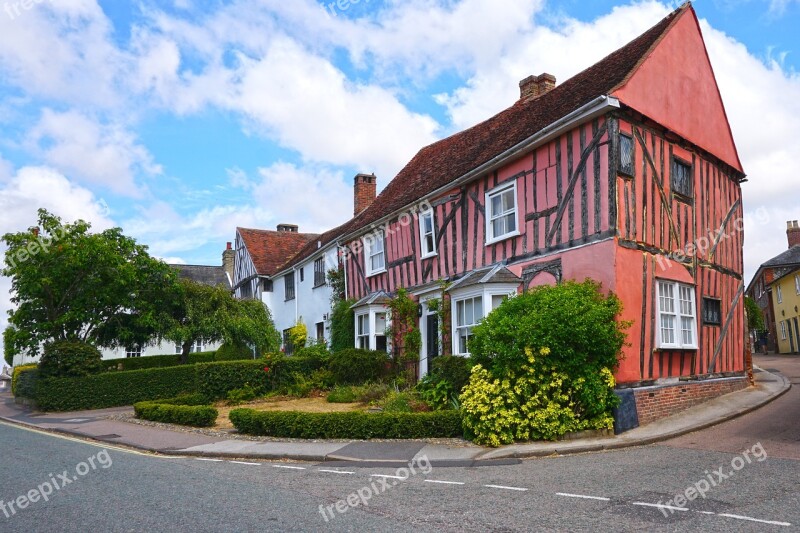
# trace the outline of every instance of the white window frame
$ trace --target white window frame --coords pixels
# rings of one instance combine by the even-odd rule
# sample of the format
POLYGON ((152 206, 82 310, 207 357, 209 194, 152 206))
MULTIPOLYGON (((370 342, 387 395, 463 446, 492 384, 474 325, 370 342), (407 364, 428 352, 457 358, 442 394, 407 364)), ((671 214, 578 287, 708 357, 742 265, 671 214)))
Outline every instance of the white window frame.
POLYGON ((795 284, 796 294, 800 295, 800 274, 796 274, 794 277, 795 284))
POLYGON ((469 353, 460 351, 459 340, 460 342, 459 328, 474 327, 477 323, 470 325, 458 325, 458 303, 462 301, 478 297, 482 297, 482 316, 481 320, 487 316, 492 310, 492 301, 494 296, 503 296, 512 297, 517 294, 518 285, 513 284, 489 284, 470 287, 461 290, 457 289, 451 294, 451 336, 452 354, 462 356, 468 356, 469 353))
POLYGON ((391 322, 388 310, 385 306, 377 304, 358 308, 355 313, 355 347, 370 350, 377 350, 377 341, 378 337, 384 337, 386 342, 386 351, 390 352, 391 348, 390 343, 391 340, 386 331, 389 327, 391 322), (378 315, 383 315, 385 316, 383 329, 379 330, 378 325, 378 315), (366 325, 367 331, 362 330, 362 325, 366 325), (367 340, 363 344, 362 340, 367 340))
POLYGON ((467 344, 472 335, 473 329, 484 319, 484 296, 481 294, 462 298, 455 301, 453 306, 454 312, 455 326, 453 330, 455 343, 455 347, 454 354, 469 357, 470 353, 467 349, 467 344), (472 321, 468 323, 465 316, 465 321, 459 324, 462 313, 459 308, 469 301, 472 301, 472 321), (463 352, 461 348, 461 340, 463 336, 465 338, 463 352), (480 318, 476 319, 476 309, 480 309, 480 318), (462 329, 466 334, 462 336, 462 329))
POLYGON ((364 237, 362 239, 364 250, 365 271, 367 277, 386 272, 386 245, 384 232, 380 231, 364 237), (383 260, 383 266, 376 269, 372 269, 372 258, 382 256, 383 260), (373 245, 379 242, 381 243, 381 250, 378 252, 373 252, 373 245))
POLYGON ((435 256, 437 256, 435 219, 433 210, 422 211, 419 217, 420 242, 421 258, 423 259, 435 256), (425 231, 425 219, 430 218, 430 231, 425 231), (428 234, 430 236, 432 243, 432 248, 428 250, 427 241, 428 234))
POLYGON ((145 355, 145 350, 143 346, 140 346, 129 349, 126 348, 126 358, 136 358, 141 357, 145 355))
POLYGON ((776 293, 777 303, 779 303, 779 304, 783 302, 782 290, 780 285, 776 285, 776 293))
POLYGON ((657 318, 656 322, 657 348, 662 349, 676 349, 680 350, 697 349, 697 302, 694 286, 670 280, 656 279, 656 306, 657 318), (684 332, 687 331, 683 326, 685 319, 689 319, 691 342, 687 343, 684 339, 684 332), (671 339, 665 337, 665 319, 672 318, 671 339), (690 296, 688 301, 681 297, 686 294, 690 296), (671 287, 671 291, 667 291, 666 287, 671 287), (689 292, 682 293, 682 289, 689 292), (688 302, 687 306, 682 305, 688 302))
POLYGON ((516 179, 508 183, 504 183, 485 193, 485 236, 486 246, 515 236, 520 235, 519 215, 519 211, 516 179), (506 211, 499 215, 495 215, 492 211, 492 198, 505 193, 511 189, 513 195, 514 203, 513 211, 506 211), (493 221, 512 214, 514 215, 515 229, 500 235, 494 235, 493 230, 493 221))
POLYGON ((370 349, 371 341, 370 312, 356 314, 356 348, 366 349, 370 349), (366 330, 362 329, 362 325, 366 325, 366 330), (366 343, 361 342, 365 339, 366 343))
MULTIPOLYGON (((190 349, 190 353, 196 353, 201 352, 205 349, 205 344, 204 339, 200 339, 194 342, 190 349)), ((176 342, 176 349, 175 354, 182 354, 182 345, 176 342)))
POLYGON ((780 321, 781 339, 782 340, 787 340, 786 321, 780 321))

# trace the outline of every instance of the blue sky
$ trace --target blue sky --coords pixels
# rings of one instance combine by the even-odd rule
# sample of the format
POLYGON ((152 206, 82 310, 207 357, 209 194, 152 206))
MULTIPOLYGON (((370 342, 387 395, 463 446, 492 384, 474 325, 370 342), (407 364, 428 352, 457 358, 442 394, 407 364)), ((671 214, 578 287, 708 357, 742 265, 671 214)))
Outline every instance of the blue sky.
MULTIPOLYGON (((520 78, 547 71, 564 80, 640 34, 678 5, 668 2, 505 0, 362 0, 341 9, 310 0, 154 1, 42 0, 28 9, 0 0, 0 232, 17 231, 33 225, 37 207, 45 207, 68 219, 85 218, 99 228, 120 226, 162 258, 177 262, 217 264, 226 241, 232 240, 236 226, 272 228, 279 222, 298 223, 303 231, 322 231, 344 221, 352 211, 351 177, 358 172, 376 172, 381 189, 420 147, 484 119, 514 102, 520 78)), ((745 184, 747 276, 764 260, 785 249, 785 220, 799 218, 794 158, 800 151, 800 36, 800 2, 793 0, 701 0, 695 3, 749 183, 745 184)), ((9 280, 0 278, 0 328, 4 328, 9 280)))

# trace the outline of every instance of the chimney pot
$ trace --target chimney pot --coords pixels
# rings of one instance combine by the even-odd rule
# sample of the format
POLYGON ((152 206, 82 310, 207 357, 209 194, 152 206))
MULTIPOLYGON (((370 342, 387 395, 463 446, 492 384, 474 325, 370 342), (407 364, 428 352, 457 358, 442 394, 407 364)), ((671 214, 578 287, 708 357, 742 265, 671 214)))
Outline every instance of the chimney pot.
POLYGON ((551 74, 547 73, 543 73, 538 76, 532 75, 520 81, 520 100, 527 100, 535 98, 548 92, 554 88, 556 84, 556 78, 551 74))
POLYGON ((377 179, 374 173, 370 174, 358 173, 354 179, 354 216, 365 210, 375 200, 377 191, 377 179))
POLYGON ((800 245, 800 227, 797 220, 787 221, 787 229, 786 231, 787 235, 788 247, 790 248, 797 245, 800 245))
POLYGON ((299 230, 299 226, 294 224, 278 224, 277 227, 277 231, 280 232, 288 232, 297 233, 299 230))

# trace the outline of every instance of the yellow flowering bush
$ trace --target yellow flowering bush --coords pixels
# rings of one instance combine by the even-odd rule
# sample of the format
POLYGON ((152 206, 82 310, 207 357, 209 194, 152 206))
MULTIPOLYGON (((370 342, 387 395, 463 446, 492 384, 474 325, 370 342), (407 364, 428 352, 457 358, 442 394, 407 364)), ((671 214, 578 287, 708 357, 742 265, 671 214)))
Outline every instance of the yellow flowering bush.
MULTIPOLYGON (((532 349, 528 348, 526 352, 527 364, 523 364, 519 372, 509 371, 503 377, 495 377, 480 364, 473 367, 469 383, 460 396, 465 434, 477 443, 494 447, 519 441, 540 440, 555 440, 569 432, 590 429, 610 429, 613 425, 613 418, 606 414, 586 419, 580 417, 580 410, 576 409, 578 398, 588 384, 585 378, 571 379, 551 365, 538 365, 532 349)), ((613 374, 605 367, 601 372, 604 383, 609 389, 613 388, 613 374)), ((539 355, 544 359, 550 352, 547 347, 539 349, 539 355)))

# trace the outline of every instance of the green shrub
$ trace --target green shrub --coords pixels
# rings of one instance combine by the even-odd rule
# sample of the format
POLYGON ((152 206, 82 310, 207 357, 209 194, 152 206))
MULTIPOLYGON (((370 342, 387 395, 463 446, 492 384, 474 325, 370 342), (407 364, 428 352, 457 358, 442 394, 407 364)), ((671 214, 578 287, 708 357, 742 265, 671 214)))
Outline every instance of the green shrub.
MULTIPOLYGON (((124 371, 145 369, 150 368, 160 368, 180 365, 180 355, 170 354, 165 355, 158 355, 129 358, 119 358, 100 361, 105 370, 116 370, 120 369, 124 371)), ((215 360, 216 352, 211 351, 207 352, 200 352, 190 353, 188 363, 193 364, 212 362, 215 360)))
POLYGON ((204 396, 195 394, 162 400, 140 402, 134 403, 134 410, 137 418, 159 422, 176 424, 197 427, 209 427, 214 425, 218 416, 218 411, 209 405, 203 405, 204 396))
POLYGON ((298 357, 302 358, 315 359, 325 361, 329 358, 330 352, 324 342, 313 342, 308 345, 300 348, 296 348, 294 351, 293 357, 298 357))
POLYGON ((430 370, 417 385, 416 389, 423 400, 436 409, 448 409, 458 402, 458 398, 465 385, 469 382, 470 373, 469 368, 471 364, 469 358, 447 355, 434 358, 430 370))
POLYGON ((352 412, 316 413, 278 411, 268 412, 257 411, 250 409, 234 409, 229 415, 231 421, 238 431, 245 434, 270 436, 284 438, 329 439, 415 438, 456 437, 462 434, 462 425, 460 413, 456 411, 442 411, 423 413, 374 413, 352 412))
POLYGON ((309 376, 321 366, 321 362, 312 359, 274 355, 263 359, 252 361, 229 361, 196 365, 198 391, 207 395, 211 398, 225 398, 230 390, 242 388, 247 384, 255 390, 257 395, 285 388, 293 384, 297 375, 309 376))
POLYGON ((196 368, 193 364, 179 366, 131 371, 102 373, 82 378, 56 378, 40 379, 36 389, 36 400, 38 408, 45 411, 63 411, 106 408, 132 404, 136 402, 175 397, 183 393, 197 393, 196 368))
POLYGON ((611 409, 620 401, 613 393, 614 382, 613 373, 624 343, 627 324, 616 321, 622 305, 614 295, 604 296, 598 283, 588 280, 582 283, 569 281, 554 287, 538 287, 525 294, 507 299, 475 328, 469 345, 474 365, 469 383, 460 396, 466 434, 479 443, 495 446, 519 440, 555 439, 570 431, 608 428, 612 424, 611 409))
POLYGON ((338 300, 333 303, 331 314, 331 344, 330 348, 331 352, 335 353, 352 348, 355 344, 355 321, 354 312, 351 307, 357 302, 353 299, 346 299, 344 300, 338 300))
POLYGON ((215 361, 254 360, 252 348, 243 343, 224 343, 217 351, 214 358, 215 361))
POLYGON ((367 403, 376 402, 385 398, 389 394, 390 390, 388 385, 381 383, 368 383, 354 388, 358 402, 367 403))
POLYGON ((56 341, 45 344, 42 356, 39 365, 40 374, 42 378, 57 377, 83 377, 98 373, 102 370, 102 356, 97 348, 85 342, 73 341, 56 341))
POLYGON ((389 374, 389 368, 392 361, 386 352, 365 350, 352 348, 333 353, 330 357, 328 363, 328 367, 333 374, 337 384, 360 384, 372 381, 378 381, 385 377, 389 374))
POLYGON ((38 363, 31 363, 14 367, 12 375, 11 392, 15 396, 34 399, 36 383, 39 378, 38 363))
POLYGON ((257 395, 256 390, 247 383, 244 387, 231 390, 227 392, 227 400, 230 405, 238 405, 253 400, 257 395))
POLYGON ((412 391, 407 391, 401 392, 393 391, 388 394, 384 400, 381 406, 384 412, 403 413, 419 412, 430 411, 430 407, 418 397, 416 393, 412 391))
POLYGON ((357 401, 357 395, 354 387, 350 386, 336 386, 327 396, 327 401, 330 403, 353 403, 357 401))

